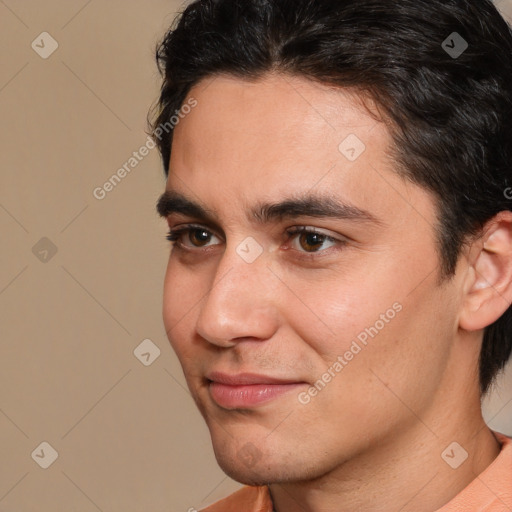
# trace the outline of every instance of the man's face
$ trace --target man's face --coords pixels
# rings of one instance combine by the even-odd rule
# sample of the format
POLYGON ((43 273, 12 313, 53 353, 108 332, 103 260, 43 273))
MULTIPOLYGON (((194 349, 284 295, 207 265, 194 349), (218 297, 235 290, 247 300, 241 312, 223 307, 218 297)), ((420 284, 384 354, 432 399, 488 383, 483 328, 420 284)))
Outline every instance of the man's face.
POLYGON ((191 392, 208 425, 219 464, 233 479, 253 484, 314 478, 335 470, 342 462, 390 448, 406 432, 429 433, 419 419, 435 413, 443 386, 449 381, 447 367, 456 330, 459 304, 458 279, 439 285, 439 260, 435 238, 436 212, 433 198, 425 190, 400 178, 386 153, 392 140, 385 124, 377 121, 346 91, 332 89, 298 78, 270 75, 253 83, 227 77, 204 80, 189 93, 198 104, 175 128, 167 189, 201 206, 211 216, 207 220, 190 211, 168 215, 171 230, 194 225, 171 250, 164 289, 164 320, 169 339, 181 362, 191 392), (262 211, 260 206, 313 197, 320 200, 315 210, 310 207, 262 211), (335 216, 320 215, 327 203, 345 205, 335 216), (315 233, 291 233, 302 226, 315 233))

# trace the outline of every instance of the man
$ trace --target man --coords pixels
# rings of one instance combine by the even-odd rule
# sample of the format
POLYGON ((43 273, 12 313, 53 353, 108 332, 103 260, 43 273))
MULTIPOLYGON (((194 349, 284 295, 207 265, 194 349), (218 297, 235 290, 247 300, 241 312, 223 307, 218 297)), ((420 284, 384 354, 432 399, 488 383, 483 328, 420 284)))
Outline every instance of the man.
POLYGON ((512 511, 512 439, 485 426, 479 403, 512 351, 512 32, 488 0, 206 0, 192 2, 158 48, 157 58, 164 80, 152 127, 169 180, 157 208, 169 225, 172 245, 164 289, 164 323, 171 343, 180 360, 190 391, 208 426, 219 466, 245 488, 204 510, 209 512, 512 511))

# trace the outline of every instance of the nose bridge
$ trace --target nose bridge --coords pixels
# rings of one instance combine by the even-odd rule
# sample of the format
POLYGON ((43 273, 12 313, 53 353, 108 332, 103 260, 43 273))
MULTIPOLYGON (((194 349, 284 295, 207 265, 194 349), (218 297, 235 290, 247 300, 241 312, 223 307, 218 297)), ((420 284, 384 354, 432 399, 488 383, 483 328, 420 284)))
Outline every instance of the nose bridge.
POLYGON ((197 321, 197 331, 203 338, 212 343, 223 346, 229 346, 234 344, 237 338, 257 338, 266 339, 271 337, 276 327, 276 312, 273 304, 270 278, 270 274, 262 249, 256 254, 257 248, 253 240, 245 240, 234 247, 227 247, 217 267, 213 283, 200 305, 200 311, 197 321))

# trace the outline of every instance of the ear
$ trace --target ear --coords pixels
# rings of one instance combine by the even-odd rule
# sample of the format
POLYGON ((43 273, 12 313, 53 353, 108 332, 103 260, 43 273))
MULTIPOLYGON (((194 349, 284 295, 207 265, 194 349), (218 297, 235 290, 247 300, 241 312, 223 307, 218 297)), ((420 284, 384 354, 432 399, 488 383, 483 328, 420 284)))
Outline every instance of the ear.
POLYGON ((480 330, 495 322, 510 306, 512 302, 512 211, 502 211, 486 223, 479 238, 472 246, 469 259, 470 267, 465 280, 465 288, 463 301, 459 319, 460 328, 470 331, 480 330))

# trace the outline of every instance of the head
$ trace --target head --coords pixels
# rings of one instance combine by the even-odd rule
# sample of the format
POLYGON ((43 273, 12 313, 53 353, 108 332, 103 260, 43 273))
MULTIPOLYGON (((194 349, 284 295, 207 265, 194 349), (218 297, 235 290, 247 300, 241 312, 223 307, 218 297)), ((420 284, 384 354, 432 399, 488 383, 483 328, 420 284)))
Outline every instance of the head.
POLYGON ((411 426, 415 420, 399 401, 415 405, 424 416, 435 410, 438 387, 478 395, 485 393, 511 354, 510 265, 512 156, 512 32, 488 0, 397 0, 209 0, 192 2, 158 46, 157 58, 164 80, 152 127, 168 179, 169 196, 159 203, 160 212, 169 217, 171 229, 195 225, 171 250, 165 286, 164 322, 196 403, 207 421, 220 465, 238 480, 255 483, 290 478, 317 475, 411 426), (255 394, 276 393, 276 398, 245 406, 223 384, 215 372, 231 375, 256 373, 277 379, 283 386, 264 386, 255 394), (308 225, 318 233, 293 233, 289 229, 308 225))

